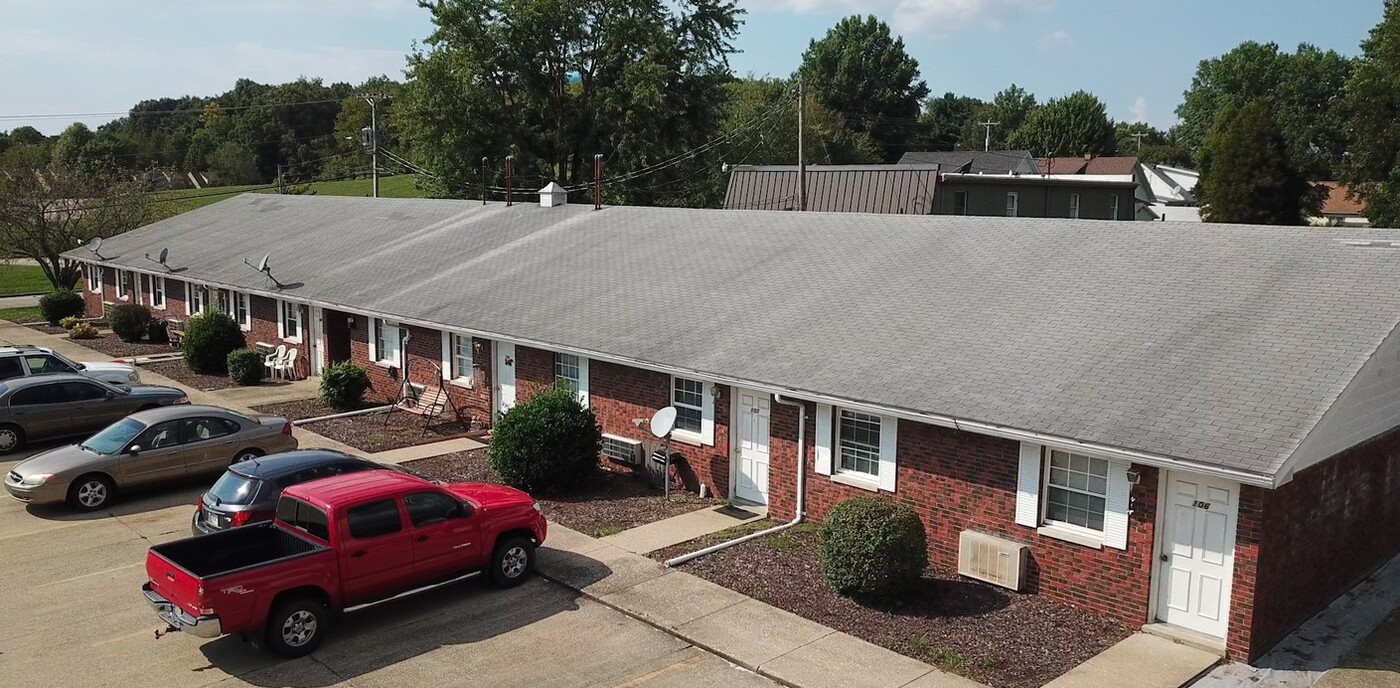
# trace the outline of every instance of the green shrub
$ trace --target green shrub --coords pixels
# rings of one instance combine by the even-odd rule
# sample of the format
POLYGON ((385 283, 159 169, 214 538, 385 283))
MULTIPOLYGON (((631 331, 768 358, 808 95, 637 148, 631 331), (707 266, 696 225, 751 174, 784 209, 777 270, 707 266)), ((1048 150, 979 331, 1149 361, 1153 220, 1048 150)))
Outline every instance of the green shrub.
POLYGON ((69 338, 75 340, 95 339, 98 335, 98 330, 91 324, 84 322, 80 322, 69 330, 69 338))
POLYGON ((138 304, 122 304, 113 307, 108 317, 109 325, 114 334, 126 342, 138 342, 147 335, 149 326, 152 321, 151 311, 146 306, 138 304))
POLYGON ((489 464, 505 484, 524 490, 543 494, 558 493, 584 486, 599 468, 602 434, 593 411, 583 406, 574 394, 564 387, 557 387, 538 393, 506 411, 494 425, 488 450, 489 464))
POLYGON ((51 325, 58 325, 62 319, 72 316, 82 316, 85 312, 85 304, 83 296, 71 290, 56 290, 41 297, 38 303, 43 319, 51 325))
POLYGON ((77 316, 68 316, 60 320, 58 324, 65 330, 71 330, 76 325, 82 322, 81 318, 77 316))
POLYGON ((244 336, 237 323, 229 315, 219 312, 209 312, 191 318, 186 327, 183 344, 184 358, 191 370, 197 373, 212 375, 223 375, 228 372, 227 367, 228 355, 233 351, 246 346, 244 336))
POLYGON ((354 410, 362 405, 365 392, 371 387, 371 382, 365 369, 349 361, 345 361, 328 366, 324 369, 321 376, 320 391, 320 399, 333 408, 342 411, 354 410))
POLYGON ((896 599, 903 590, 919 581, 927 563, 926 538, 923 523, 911 507, 888 499, 876 497, 856 497, 840 504, 830 511, 819 533, 820 560, 826 580, 840 594, 859 599, 886 601, 896 599))
POLYGON ((263 377, 265 355, 255 349, 242 348, 230 352, 227 357, 227 368, 231 379, 237 384, 243 386, 250 386, 257 385, 263 377))

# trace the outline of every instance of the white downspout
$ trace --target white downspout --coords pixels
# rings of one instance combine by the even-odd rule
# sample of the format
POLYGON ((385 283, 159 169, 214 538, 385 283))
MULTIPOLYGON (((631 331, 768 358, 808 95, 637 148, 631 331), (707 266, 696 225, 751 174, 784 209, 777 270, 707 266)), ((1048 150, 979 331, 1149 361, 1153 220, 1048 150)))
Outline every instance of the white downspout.
POLYGON ((780 404, 799 407, 799 421, 797 437, 797 479, 795 516, 790 522, 721 543, 665 561, 665 566, 672 567, 753 539, 780 532, 797 525, 805 519, 805 441, 806 407, 802 402, 785 400, 781 395, 775 394, 773 399, 780 404))

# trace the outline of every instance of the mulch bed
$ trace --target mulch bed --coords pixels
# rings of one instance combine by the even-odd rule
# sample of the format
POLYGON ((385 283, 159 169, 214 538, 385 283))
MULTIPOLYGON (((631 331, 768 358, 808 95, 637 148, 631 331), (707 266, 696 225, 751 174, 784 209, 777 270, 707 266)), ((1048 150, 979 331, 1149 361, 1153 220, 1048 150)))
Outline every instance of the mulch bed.
POLYGON ((169 344, 158 344, 145 341, 133 342, 125 342, 115 335, 110 333, 104 333, 94 339, 84 340, 70 340, 76 343, 114 358, 124 358, 149 355, 178 353, 179 349, 173 347, 169 344))
MULTIPOLYGON (((659 489, 651 487, 644 479, 620 472, 601 471, 596 481, 565 497, 539 499, 544 515, 552 521, 594 537, 602 537, 635 527, 693 511, 715 504, 714 500, 702 499, 691 493, 673 493, 669 502, 664 499, 659 489)), ((438 480, 462 482, 499 482, 489 467, 485 448, 408 462, 404 465, 438 480)))
MULTIPOLYGON (((208 391, 232 388, 239 386, 226 375, 208 375, 196 373, 190 370, 184 360, 175 360, 142 364, 141 368, 166 377, 201 391, 208 391)), ((167 345, 166 352, 171 351, 167 345)))
MULTIPOLYGON (((450 414, 429 420, 426 432, 423 426, 424 417, 396 410, 386 418, 385 414, 377 413, 323 421, 304 426, 309 431, 346 444, 368 453, 374 453, 465 436, 470 430, 469 422, 452 420, 450 414)), ((255 407, 258 412, 286 417, 292 421, 335 414, 340 412, 315 399, 307 399, 255 407)), ((366 406, 379 405, 377 401, 366 406)))
MULTIPOLYGON (((889 608, 866 606, 834 593, 825 582, 819 561, 816 526, 804 524, 777 535, 753 540, 682 565, 682 570, 838 630, 995 687, 1024 688, 1040 686, 1128 636, 1132 630, 1105 617, 1059 604, 1037 595, 1021 594, 958 576, 954 571, 930 565, 920 586, 908 593, 900 605, 889 608)), ((776 524, 772 521, 740 527, 651 553, 653 559, 664 560, 776 524)))
MULTIPOLYGON (((45 323, 39 323, 37 324, 26 324, 25 326, 29 328, 46 334, 61 335, 66 335, 68 331, 59 326, 52 326, 45 323)), ((80 342, 81 344, 81 340, 74 340, 80 342)), ((94 326, 99 326, 95 324, 94 326)))

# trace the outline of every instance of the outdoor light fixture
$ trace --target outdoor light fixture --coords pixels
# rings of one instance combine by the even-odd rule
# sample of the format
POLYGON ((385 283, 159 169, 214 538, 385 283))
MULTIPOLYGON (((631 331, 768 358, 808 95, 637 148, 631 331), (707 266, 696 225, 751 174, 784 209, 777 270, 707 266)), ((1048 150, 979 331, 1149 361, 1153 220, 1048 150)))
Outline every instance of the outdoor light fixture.
POLYGON ((1128 483, 1134 485, 1138 484, 1140 479, 1139 473, 1135 470, 1128 470, 1126 473, 1126 478, 1128 483))

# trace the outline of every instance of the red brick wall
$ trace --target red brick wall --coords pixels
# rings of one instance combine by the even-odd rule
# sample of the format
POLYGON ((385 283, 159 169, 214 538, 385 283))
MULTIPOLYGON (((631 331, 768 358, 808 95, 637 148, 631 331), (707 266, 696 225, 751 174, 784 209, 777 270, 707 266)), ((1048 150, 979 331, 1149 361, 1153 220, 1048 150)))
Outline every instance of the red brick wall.
MULTIPOLYGON (((492 418, 491 393, 492 387, 490 341, 474 340, 481 343, 473 359, 476 372, 471 389, 449 383, 445 387, 464 419, 476 421, 488 428, 492 418)), ((354 314, 354 327, 349 333, 351 340, 351 360, 367 370, 373 386, 367 397, 387 403, 397 398, 403 370, 386 368, 369 360, 369 337, 371 318, 354 314)), ((407 325, 401 325, 410 335, 405 354, 411 382, 428 387, 435 387, 442 383, 435 366, 441 367, 441 333, 437 330, 407 325)), ((328 312, 327 317, 343 317, 344 313, 328 312)))
POLYGON ((1298 473, 1292 481, 1273 491, 1246 488, 1242 493, 1237 540, 1229 647, 1233 656, 1254 659, 1270 649, 1287 634, 1400 552, 1400 432, 1394 432, 1355 447, 1298 473))
MULTIPOLYGON (((898 459, 897 491, 892 497, 915 508, 927 527, 930 561, 956 569, 959 532, 969 529, 1029 545, 1031 562, 1026 591, 1110 616, 1135 627, 1147 621, 1158 472, 1152 467, 1134 466, 1140 475, 1139 484, 1132 488, 1137 501, 1130 522, 1127 551, 1108 547, 1099 550, 1043 536, 1014 522, 1019 443, 910 421, 899 421, 896 455, 898 459)), ((770 514, 787 520, 795 511, 797 409, 775 403, 772 413, 770 455, 770 514)), ((844 485, 814 471, 815 408, 809 404, 806 433, 807 509, 808 518, 819 522, 832 507, 848 498, 875 493, 844 485)))
POLYGON ((188 309, 186 301, 185 282, 177 279, 166 277, 165 281, 166 297, 166 305, 162 318, 188 321, 188 309))

